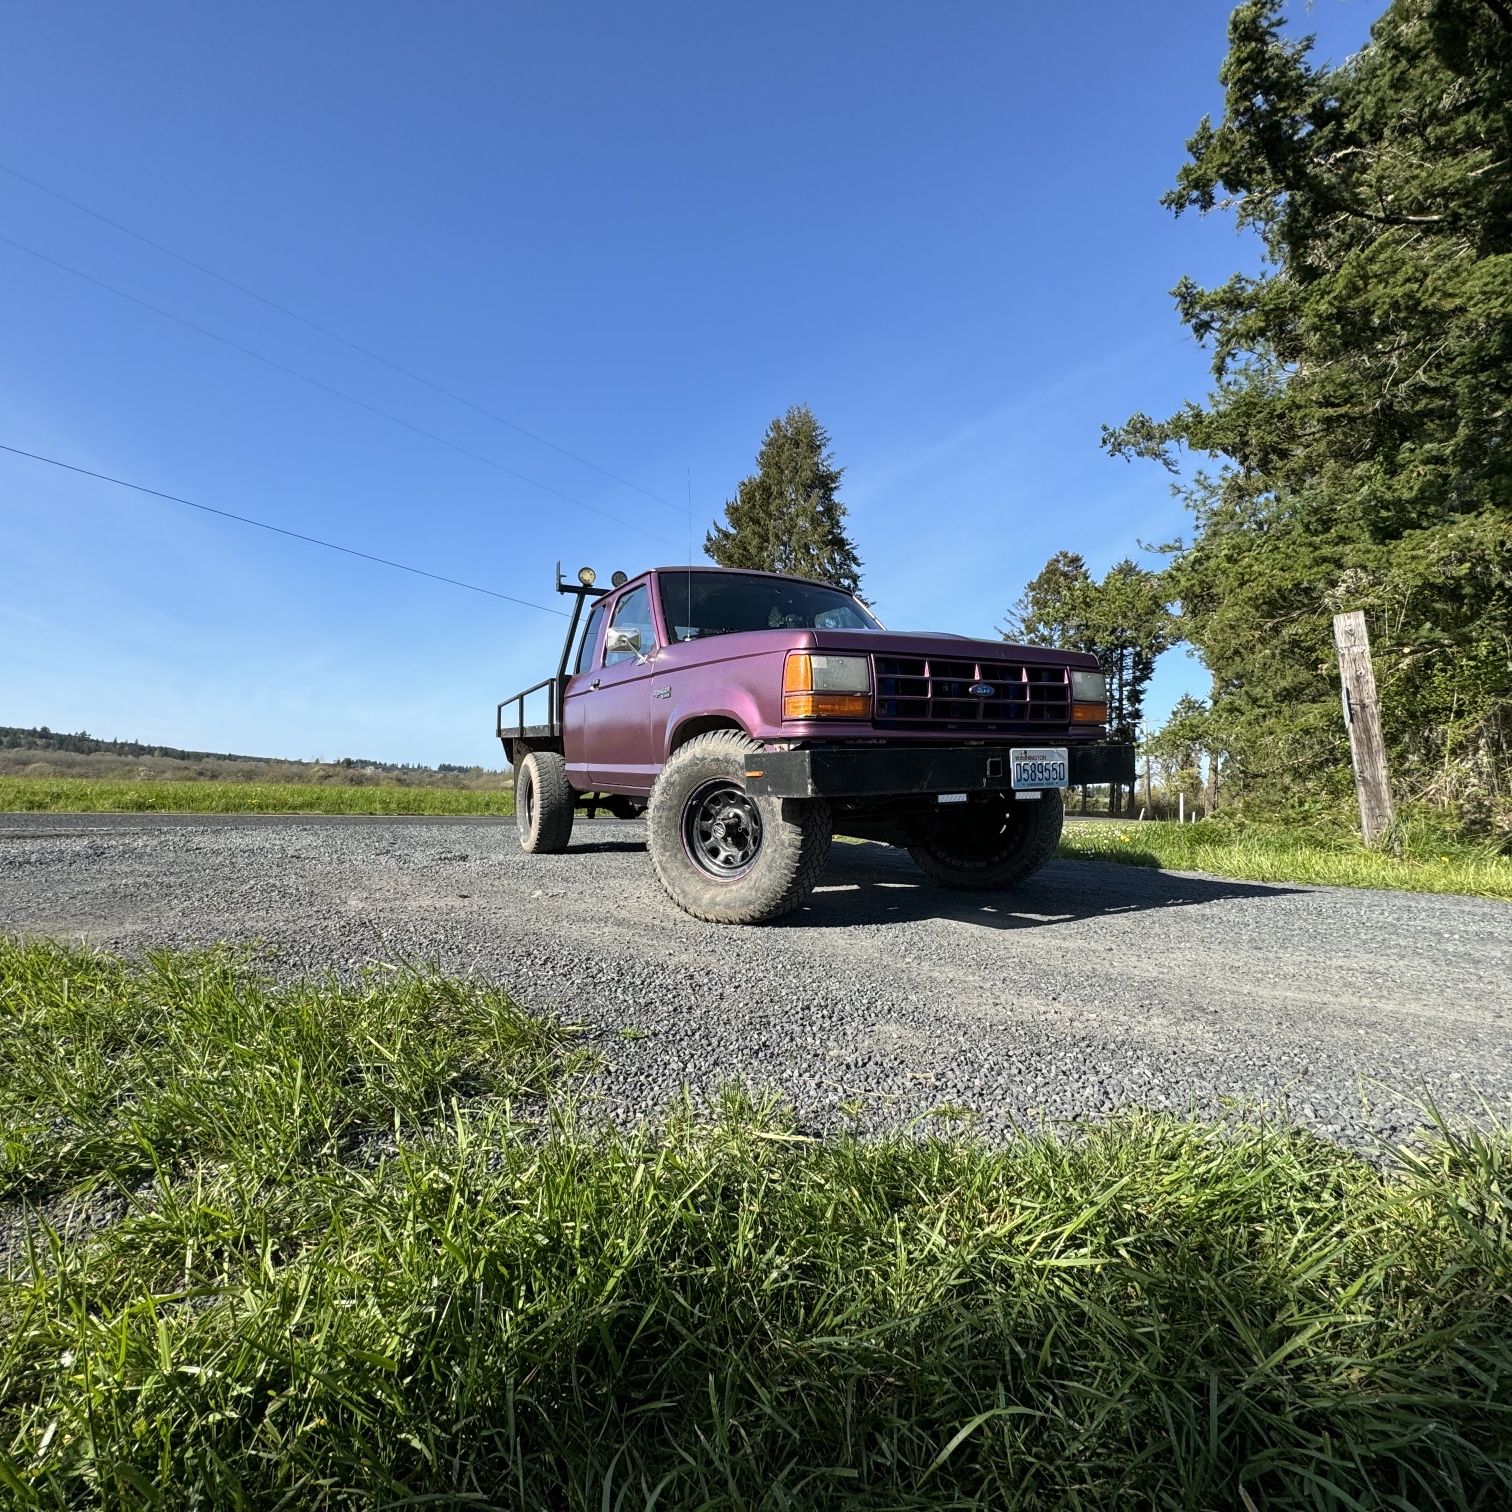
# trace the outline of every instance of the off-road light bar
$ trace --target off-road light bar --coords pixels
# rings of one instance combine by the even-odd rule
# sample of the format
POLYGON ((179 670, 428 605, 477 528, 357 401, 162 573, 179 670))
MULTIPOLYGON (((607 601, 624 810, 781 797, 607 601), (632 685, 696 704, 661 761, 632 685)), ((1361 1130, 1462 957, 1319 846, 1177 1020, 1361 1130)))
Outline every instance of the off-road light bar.
POLYGON ((871 689, 869 659, 863 656, 830 655, 805 652, 790 652, 785 660, 783 686, 783 716, 789 720, 824 718, 868 719, 871 711, 871 689))

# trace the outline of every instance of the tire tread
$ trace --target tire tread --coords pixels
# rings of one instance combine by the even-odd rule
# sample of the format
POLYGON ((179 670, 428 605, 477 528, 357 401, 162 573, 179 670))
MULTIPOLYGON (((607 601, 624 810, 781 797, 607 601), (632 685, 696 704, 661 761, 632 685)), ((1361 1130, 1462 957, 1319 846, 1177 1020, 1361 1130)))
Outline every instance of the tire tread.
POLYGON ((1047 792, 1033 804, 1033 814, 1023 846, 1011 856, 992 867, 962 868, 940 854, 938 846, 918 845, 909 847, 909 855, 937 884, 953 890, 972 891, 1009 889, 1024 881, 1053 857, 1059 844, 1064 822, 1064 800, 1059 792, 1047 792))
POLYGON ((521 776, 527 773, 535 794, 533 822, 529 830, 525 828, 522 815, 517 815, 521 849, 530 854, 556 854, 567 850, 572 831, 575 812, 575 795, 568 779, 565 759, 559 752, 535 751, 527 754, 521 763, 516 785, 517 803, 521 776))
POLYGON ((667 896, 687 913, 706 922, 745 924, 767 923, 797 908, 814 889, 827 861, 831 836, 830 810, 823 800, 758 799, 763 821, 763 852, 754 870, 734 885, 704 878, 684 853, 681 828, 685 773, 702 765, 716 776, 722 766, 728 775, 742 775, 749 758, 762 748, 741 730, 725 729, 696 736, 671 755, 652 791, 647 813, 647 837, 654 869, 667 896))

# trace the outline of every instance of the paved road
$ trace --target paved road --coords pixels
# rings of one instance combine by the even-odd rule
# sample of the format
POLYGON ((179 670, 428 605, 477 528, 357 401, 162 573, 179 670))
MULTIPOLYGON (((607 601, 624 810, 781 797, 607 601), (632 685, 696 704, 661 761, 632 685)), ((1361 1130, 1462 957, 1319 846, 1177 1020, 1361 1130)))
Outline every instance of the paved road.
POLYGON ((741 930, 700 924, 672 908, 653 881, 640 823, 580 823, 567 856, 524 857, 507 820, 0 815, 0 928, 54 934, 125 950, 226 939, 262 943, 281 974, 413 958, 506 983, 523 1002, 582 1023, 609 1060, 595 1092, 615 1117, 652 1113, 685 1084, 701 1095, 736 1077, 786 1093, 810 1127, 828 1127, 858 1102, 870 1127, 909 1122, 950 1106, 973 1109, 992 1132, 1019 1118, 1093 1116, 1125 1103, 1216 1111, 1236 1099, 1280 1107, 1318 1131, 1362 1148, 1409 1133, 1424 1094, 1452 1116, 1476 1116, 1481 1094, 1506 1111, 1512 1095, 1512 907, 1487 900, 1237 883, 1086 862, 1055 862, 1018 893, 991 900, 931 888, 903 854, 880 847, 836 845, 826 880, 803 912, 774 927, 741 930))

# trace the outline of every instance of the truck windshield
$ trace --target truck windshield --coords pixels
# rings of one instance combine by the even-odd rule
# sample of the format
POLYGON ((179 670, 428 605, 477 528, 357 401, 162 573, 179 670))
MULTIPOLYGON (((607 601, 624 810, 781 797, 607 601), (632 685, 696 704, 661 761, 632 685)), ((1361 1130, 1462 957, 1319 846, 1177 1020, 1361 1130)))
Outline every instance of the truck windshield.
POLYGON ((839 589, 794 579, 696 570, 659 573, 663 618, 674 641, 681 641, 732 633, 772 629, 881 629, 880 625, 853 596, 839 589))

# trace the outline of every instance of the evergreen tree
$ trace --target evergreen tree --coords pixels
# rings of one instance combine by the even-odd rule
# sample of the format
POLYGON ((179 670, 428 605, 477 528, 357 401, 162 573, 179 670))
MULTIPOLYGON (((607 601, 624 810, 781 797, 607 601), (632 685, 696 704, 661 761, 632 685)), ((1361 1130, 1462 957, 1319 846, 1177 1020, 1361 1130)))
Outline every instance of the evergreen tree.
POLYGON ((1056 553, 1028 585, 1004 624, 1004 639, 1092 653, 1098 657, 1108 683, 1111 736, 1132 741, 1141 716, 1143 700, 1157 657, 1172 644, 1171 623, 1161 576, 1126 559, 1114 565, 1100 583, 1092 578, 1080 554, 1064 551, 1056 553))
MULTIPOLYGON (((1064 551, 1056 553, 1029 584, 1009 615, 1004 628, 1005 639, 1095 653, 1108 683, 1110 738, 1131 742, 1136 738, 1144 697, 1157 657, 1172 644, 1171 622, 1162 576, 1126 559, 1114 565, 1099 583, 1092 578, 1080 554, 1064 551)), ((1119 810, 1119 789, 1115 787, 1111 807, 1119 810)))
POLYGON ((770 424, 757 458, 757 472, 739 483, 735 498, 725 505, 725 525, 715 524, 705 539, 705 552, 721 566, 785 572, 826 581, 853 591, 859 587, 861 560, 845 529, 847 510, 836 494, 844 471, 833 465, 828 434, 807 406, 794 406, 770 424))
POLYGON ((1124 741, 1135 741, 1142 716, 1143 702, 1158 656, 1172 645, 1172 625, 1162 576, 1125 559, 1112 567, 1093 592, 1087 632, 1091 649, 1098 655, 1108 681, 1110 737, 1124 741))
POLYGON ((1090 597, 1094 586, 1083 557, 1077 553, 1063 550, 1054 554, 1029 584, 1006 618, 1001 632, 1006 640, 1066 649, 1091 649, 1086 643, 1086 622, 1090 597))
POLYGON ((1214 715, 1229 753, 1225 768, 1253 792, 1349 791, 1348 762, 1331 638, 1331 615, 1344 608, 1366 610, 1397 784, 1442 802, 1512 810, 1512 146, 1512 6, 1505 0, 1392 0, 1361 53, 1336 68, 1311 62, 1311 41, 1283 37, 1280 0, 1247 0, 1230 17, 1223 119, 1200 123, 1167 205, 1176 212, 1227 210, 1261 238, 1266 268, 1208 289, 1184 279, 1174 292, 1180 320, 1213 351, 1214 390, 1163 421, 1139 413, 1104 437, 1115 455, 1156 457, 1175 470, 1182 449, 1217 464, 1183 482, 1195 535, 1174 547, 1170 575, 1184 630, 1215 676, 1214 715))
POLYGON ((1205 701, 1184 693, 1176 702, 1165 724, 1145 741, 1145 754, 1160 763, 1164 773, 1164 785, 1169 792, 1183 792, 1193 803, 1204 790, 1202 771, 1205 758, 1207 765, 1206 793, 1208 813, 1216 807, 1218 753, 1215 747, 1209 707, 1205 701))

